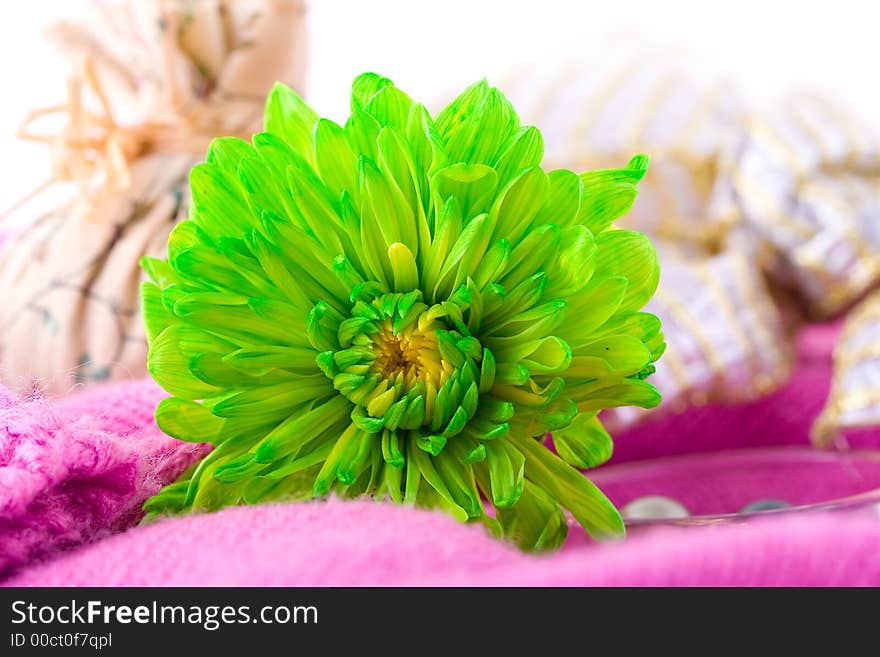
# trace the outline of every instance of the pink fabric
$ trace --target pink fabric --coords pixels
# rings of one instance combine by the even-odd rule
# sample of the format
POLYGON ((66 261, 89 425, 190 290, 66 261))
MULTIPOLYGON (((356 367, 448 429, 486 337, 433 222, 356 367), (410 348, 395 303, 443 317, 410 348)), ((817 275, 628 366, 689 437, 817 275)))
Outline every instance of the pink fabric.
POLYGON ((875 518, 824 516, 757 522, 752 525, 686 529, 664 528, 637 533, 622 543, 596 546, 573 540, 557 555, 538 557, 524 555, 488 537, 480 527, 462 525, 440 514, 375 503, 331 501, 228 509, 212 514, 169 520, 127 532, 24 572, 8 581, 8 585, 155 585, 280 586, 439 585, 875 585, 880 583, 880 525, 875 518))
POLYGON ((164 394, 150 381, 120 383, 69 397, 55 404, 42 400, 19 400, 0 388, 0 573, 30 561, 132 526, 139 519, 142 502, 176 477, 206 451, 204 446, 178 442, 161 433, 152 420, 156 405, 164 394))
MULTIPOLYGON (((172 585, 547 584, 880 585, 880 521, 870 514, 798 515, 755 520, 739 526, 638 529, 625 542, 596 546, 575 527, 561 553, 538 557, 524 555, 487 537, 481 527, 459 525, 443 515, 377 503, 335 501, 229 509, 213 514, 163 520, 149 526, 135 527, 142 501, 192 463, 206 448, 165 438, 154 425, 151 414, 163 393, 147 380, 96 388, 54 401, 19 401, 0 389, 0 568, 10 573, 6 585, 172 585)), ((880 486, 880 466, 875 457, 852 454, 844 461, 805 447, 810 424, 825 398, 830 377, 830 352, 837 326, 810 327, 799 339, 799 365, 787 388, 753 404, 727 407, 715 405, 661 418, 618 435, 614 463, 590 474, 618 505, 644 494, 666 494, 683 502, 694 513, 732 512, 756 498, 774 497, 801 504, 860 492, 880 486), (713 454, 714 450, 738 448, 736 454, 713 454), (647 458, 691 453, 654 462, 647 458)), ((861 431, 853 445, 880 445, 880 430, 861 431)))

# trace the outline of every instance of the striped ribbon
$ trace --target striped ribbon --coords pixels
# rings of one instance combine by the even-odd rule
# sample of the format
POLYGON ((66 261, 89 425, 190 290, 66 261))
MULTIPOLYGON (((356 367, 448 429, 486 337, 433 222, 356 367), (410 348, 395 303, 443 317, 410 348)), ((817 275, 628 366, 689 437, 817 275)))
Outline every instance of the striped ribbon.
MULTIPOLYGON (((880 141, 868 126, 816 94, 792 94, 764 111, 750 106, 731 83, 683 58, 664 52, 637 50, 624 43, 596 58, 576 58, 556 67, 536 66, 516 71, 502 86, 525 122, 539 126, 545 137, 545 159, 553 166, 580 169, 620 165, 636 152, 650 153, 651 165, 634 208, 620 225, 648 233, 658 246, 662 272, 659 290, 648 309, 662 318, 668 346, 653 380, 664 395, 664 404, 653 411, 621 409, 608 413, 608 423, 622 427, 651 414, 712 402, 733 403, 762 396, 785 382, 791 373, 793 333, 802 321, 840 317, 874 286, 880 277, 880 141)), ((846 426, 880 423, 880 300, 874 297, 863 310, 853 315, 836 354, 836 373, 828 409, 817 424, 814 439, 823 445, 846 426)))
POLYGON ((822 446, 831 446, 849 430, 880 425, 880 292, 876 292, 861 304, 849 316, 836 346, 834 354, 834 377, 826 406, 813 428, 813 441, 822 446))

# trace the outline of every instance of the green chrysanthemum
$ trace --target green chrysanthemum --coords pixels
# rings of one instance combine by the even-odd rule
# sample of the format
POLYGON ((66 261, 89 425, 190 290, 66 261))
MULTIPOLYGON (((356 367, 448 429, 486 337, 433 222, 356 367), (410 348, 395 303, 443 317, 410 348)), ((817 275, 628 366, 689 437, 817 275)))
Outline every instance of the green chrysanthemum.
POLYGON ((173 512, 282 498, 373 495, 398 502, 445 509, 462 520, 479 520, 525 549, 557 548, 568 530, 563 506, 594 536, 622 533, 622 522, 611 502, 577 470, 608 460, 613 446, 596 415, 601 409, 622 405, 655 406, 659 393, 645 379, 665 346, 657 317, 638 311, 653 294, 659 277, 655 251, 643 235, 609 226, 630 208, 648 159, 637 155, 625 169, 582 173, 542 170, 543 141, 538 129, 521 125, 506 97, 483 82, 473 85, 434 118, 384 77, 365 73, 353 83, 351 116, 344 127, 319 117, 291 90, 278 84, 267 100, 265 130, 249 143, 233 138, 217 139, 191 176, 192 218, 178 225, 168 240, 168 261, 144 261, 153 282, 143 284, 143 308, 150 343, 149 372, 173 396, 161 402, 155 419, 167 434, 184 440, 214 443, 214 450, 193 469, 146 504, 151 513, 173 512), (542 444, 550 431, 556 453, 542 444))

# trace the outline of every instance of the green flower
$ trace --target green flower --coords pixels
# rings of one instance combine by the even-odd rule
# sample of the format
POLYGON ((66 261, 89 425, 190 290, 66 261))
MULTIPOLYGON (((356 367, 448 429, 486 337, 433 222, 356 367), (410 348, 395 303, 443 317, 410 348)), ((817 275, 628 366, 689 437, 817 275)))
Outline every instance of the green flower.
POLYGON ((563 507, 593 536, 622 534, 624 525, 612 503, 576 469, 593 467, 610 458, 613 443, 596 416, 604 408, 623 405, 655 406, 660 395, 645 379, 665 346, 657 317, 639 311, 657 288, 658 266, 654 248, 642 234, 610 227, 632 204, 648 158, 638 155, 623 169, 582 173, 541 170, 543 143, 538 129, 521 125, 506 97, 483 81, 471 86, 435 118, 380 75, 365 74, 353 81, 351 115, 344 127, 320 117, 289 89, 278 84, 268 97, 264 129, 251 144, 231 137, 214 140, 205 162, 192 169, 192 217, 176 226, 168 241, 168 261, 144 260, 153 282, 143 284, 142 299, 150 347, 149 372, 173 396, 160 403, 155 418, 165 433, 183 440, 213 442, 214 450, 180 480, 146 502, 149 513, 215 509, 225 505, 338 494, 344 498, 365 495, 445 510, 461 520, 477 520, 527 550, 559 547, 568 529, 563 507), (550 431, 556 453, 542 444, 550 431))

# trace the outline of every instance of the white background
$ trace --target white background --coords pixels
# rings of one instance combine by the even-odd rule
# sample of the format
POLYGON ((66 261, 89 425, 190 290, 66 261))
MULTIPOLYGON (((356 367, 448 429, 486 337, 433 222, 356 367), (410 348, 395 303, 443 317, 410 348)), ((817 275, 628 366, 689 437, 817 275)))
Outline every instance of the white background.
MULTIPOLYGON (((662 46, 673 46, 721 74, 738 79, 745 92, 760 102, 792 87, 815 89, 838 98, 867 118, 880 117, 880 58, 877 53, 880 3, 863 0, 839 0, 820 2, 673 0, 532 0, 441 0, 310 0, 311 56, 307 97, 318 111, 338 120, 346 116, 350 79, 366 69, 387 75, 417 99, 431 100, 486 75, 491 81, 520 62, 538 62, 551 69, 560 57, 615 34, 633 35, 662 46)), ((0 211, 49 175, 45 148, 14 141, 14 130, 29 108, 59 101, 65 94, 66 64, 40 36, 45 25, 58 18, 83 16, 87 0, 1 0, 0 11, 0 211)))

